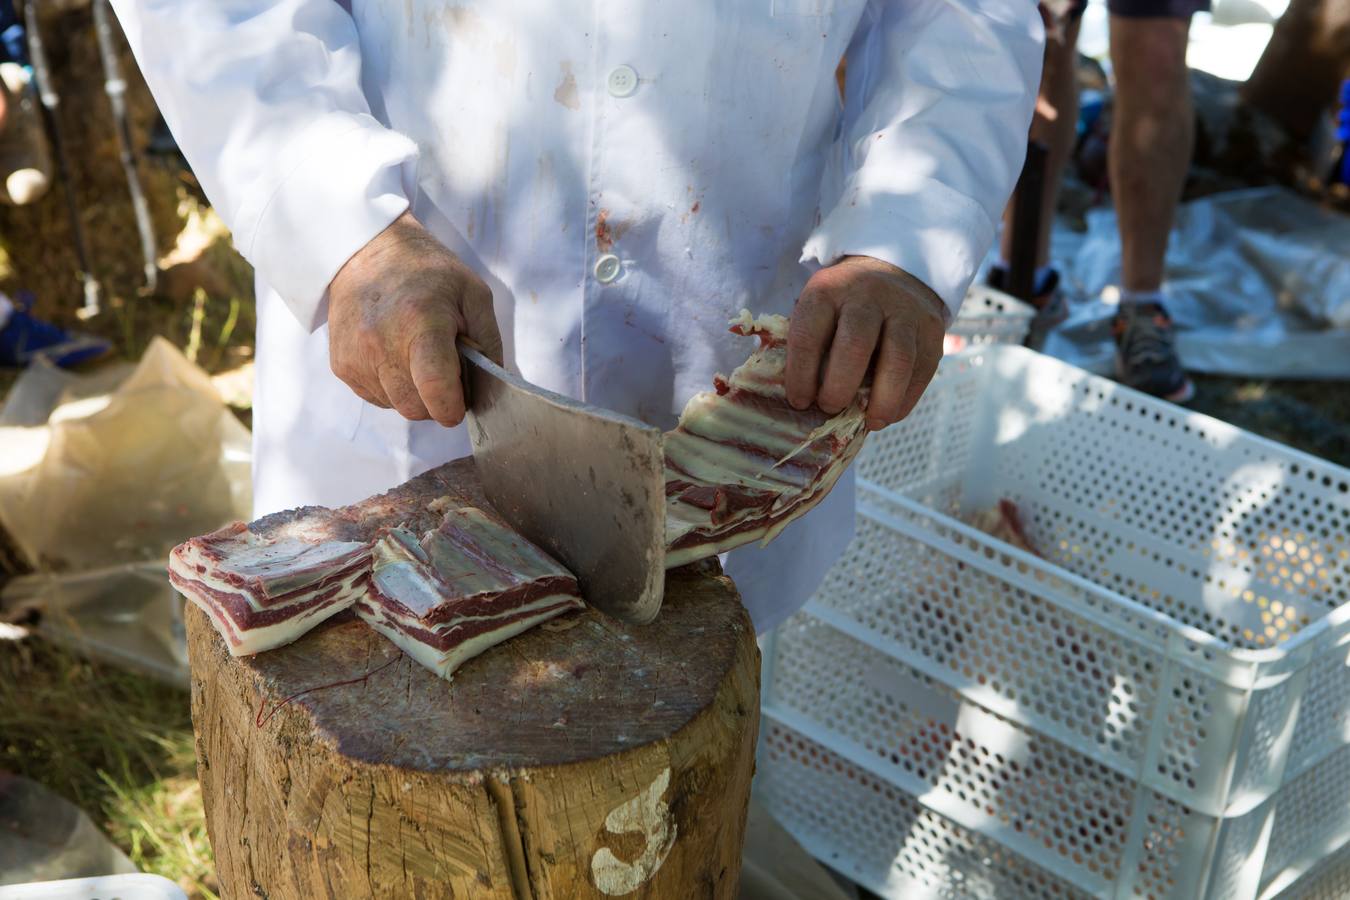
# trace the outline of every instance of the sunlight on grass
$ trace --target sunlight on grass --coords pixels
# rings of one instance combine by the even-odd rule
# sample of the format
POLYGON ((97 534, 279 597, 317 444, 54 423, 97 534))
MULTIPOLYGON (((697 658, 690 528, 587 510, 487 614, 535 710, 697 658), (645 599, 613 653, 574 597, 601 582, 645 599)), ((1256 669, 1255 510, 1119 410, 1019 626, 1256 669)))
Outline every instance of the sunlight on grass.
POLYGON ((38 638, 0 644, 0 768, 34 779, 80 806, 140 869, 174 879, 193 897, 216 899, 216 886, 197 780, 187 693, 143 677, 87 662, 38 638))

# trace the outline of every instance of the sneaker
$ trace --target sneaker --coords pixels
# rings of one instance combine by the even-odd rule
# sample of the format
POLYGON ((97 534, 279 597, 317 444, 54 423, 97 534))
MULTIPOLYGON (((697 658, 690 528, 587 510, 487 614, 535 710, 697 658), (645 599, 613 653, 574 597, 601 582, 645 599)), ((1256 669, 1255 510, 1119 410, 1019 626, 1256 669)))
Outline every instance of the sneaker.
POLYGON ((15 305, 0 332, 0 367, 24 368, 36 358, 43 357, 56 366, 67 368, 92 360, 108 352, 111 346, 109 342, 101 338, 71 334, 58 326, 34 317, 29 310, 31 302, 15 305))
POLYGON ((1118 380, 1130 387, 1175 403, 1187 403, 1194 395, 1194 386, 1183 370, 1175 350, 1175 329, 1172 321, 1162 305, 1155 303, 1140 303, 1121 307, 1112 324, 1112 332, 1117 347, 1116 362, 1118 380))
MULTIPOLYGON (((1043 347, 1049 332, 1066 320, 1069 314, 1068 305, 1060 286, 1060 277, 1057 270, 1051 268, 1037 286, 1037 294, 1030 302, 1036 311, 1023 344, 1031 349, 1039 350, 1043 347)), ((1000 266, 992 266, 988 272, 987 285, 993 289, 1008 293, 1008 272, 1000 266)))

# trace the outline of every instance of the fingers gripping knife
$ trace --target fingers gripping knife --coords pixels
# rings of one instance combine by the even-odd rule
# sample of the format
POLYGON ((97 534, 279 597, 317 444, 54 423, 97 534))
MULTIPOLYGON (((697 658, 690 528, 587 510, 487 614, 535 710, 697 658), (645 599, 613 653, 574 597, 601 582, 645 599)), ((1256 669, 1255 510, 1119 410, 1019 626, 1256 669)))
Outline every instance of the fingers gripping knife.
POLYGON ((665 566, 665 486, 662 432, 635 419, 588 405, 539 388, 500 367, 475 350, 461 345, 473 456, 486 495, 497 512, 525 537, 551 553, 577 576, 585 600, 603 612, 629 622, 647 623, 656 617, 662 601, 665 566))

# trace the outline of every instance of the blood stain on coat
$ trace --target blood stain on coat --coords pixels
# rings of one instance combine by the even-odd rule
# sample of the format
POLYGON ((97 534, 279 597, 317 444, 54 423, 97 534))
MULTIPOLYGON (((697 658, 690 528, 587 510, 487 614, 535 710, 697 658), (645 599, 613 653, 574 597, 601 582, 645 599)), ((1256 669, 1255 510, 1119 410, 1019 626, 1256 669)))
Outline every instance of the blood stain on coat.
POLYGON ((561 79, 554 93, 555 101, 567 108, 577 111, 580 107, 579 91, 572 65, 569 61, 563 61, 560 65, 562 73, 561 79))
POLYGON ((602 252, 608 252, 613 246, 614 238, 608 221, 609 209, 601 209, 597 215, 595 227, 596 246, 602 252))
POLYGON ((691 208, 690 211, 691 214, 697 214, 701 207, 701 200, 695 202, 691 208))

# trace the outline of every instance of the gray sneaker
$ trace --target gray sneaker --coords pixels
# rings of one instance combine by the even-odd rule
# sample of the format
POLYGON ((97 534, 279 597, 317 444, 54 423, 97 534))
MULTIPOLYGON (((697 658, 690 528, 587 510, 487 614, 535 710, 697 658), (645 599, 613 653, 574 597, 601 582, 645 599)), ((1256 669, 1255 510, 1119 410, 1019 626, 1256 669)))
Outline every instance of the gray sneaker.
POLYGON ((1153 303, 1123 305, 1113 320, 1112 330, 1117 349, 1116 364, 1118 380, 1130 387, 1175 403, 1186 403, 1194 397, 1194 386, 1182 368, 1175 349, 1175 329, 1171 319, 1162 305, 1153 303))

